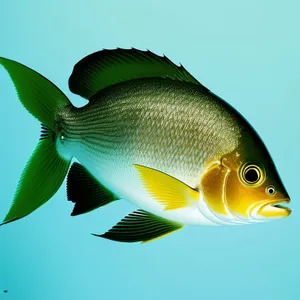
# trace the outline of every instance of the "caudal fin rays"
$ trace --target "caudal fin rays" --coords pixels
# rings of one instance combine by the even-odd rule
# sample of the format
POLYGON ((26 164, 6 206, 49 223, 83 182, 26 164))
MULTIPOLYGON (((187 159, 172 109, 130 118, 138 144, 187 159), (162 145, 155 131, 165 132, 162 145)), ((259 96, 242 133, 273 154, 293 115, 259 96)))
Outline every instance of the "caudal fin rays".
POLYGON ((26 109, 44 125, 42 132, 41 139, 38 143, 30 159, 26 165, 23 171, 16 190, 12 205, 3 222, 5 224, 23 218, 31 213, 50 199, 57 191, 61 185, 67 173, 71 158, 63 158, 57 151, 55 142, 56 138, 55 134, 56 122, 58 110, 65 106, 70 105, 69 101, 66 97, 54 84, 37 72, 17 62, 0 57, 0 63, 8 72, 14 84, 20 101, 26 109))

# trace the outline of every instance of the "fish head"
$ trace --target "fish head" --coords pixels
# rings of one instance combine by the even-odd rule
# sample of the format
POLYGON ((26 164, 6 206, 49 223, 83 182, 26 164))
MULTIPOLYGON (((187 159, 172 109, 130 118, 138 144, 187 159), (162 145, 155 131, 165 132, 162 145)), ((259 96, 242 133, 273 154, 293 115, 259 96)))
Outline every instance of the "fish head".
POLYGON ((212 211, 219 215, 228 216, 241 220, 252 221, 254 222, 287 217, 291 214, 291 210, 284 205, 290 202, 289 196, 280 178, 271 156, 260 139, 256 138, 251 142, 243 143, 232 152, 222 157, 217 165, 215 164, 208 168, 201 181, 205 201, 212 211))

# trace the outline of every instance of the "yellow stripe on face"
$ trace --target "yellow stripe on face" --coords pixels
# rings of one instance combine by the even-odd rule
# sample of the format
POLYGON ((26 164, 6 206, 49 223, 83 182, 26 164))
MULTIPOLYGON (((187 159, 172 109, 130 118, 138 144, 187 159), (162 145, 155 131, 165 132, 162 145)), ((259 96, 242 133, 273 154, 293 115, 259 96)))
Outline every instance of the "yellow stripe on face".
POLYGON ((224 196, 224 190, 228 173, 229 172, 227 168, 221 165, 216 165, 210 168, 209 168, 207 172, 203 175, 201 182, 202 190, 204 197, 205 201, 211 210, 212 209, 215 213, 224 215, 228 215, 226 207, 224 201, 223 202, 224 196))

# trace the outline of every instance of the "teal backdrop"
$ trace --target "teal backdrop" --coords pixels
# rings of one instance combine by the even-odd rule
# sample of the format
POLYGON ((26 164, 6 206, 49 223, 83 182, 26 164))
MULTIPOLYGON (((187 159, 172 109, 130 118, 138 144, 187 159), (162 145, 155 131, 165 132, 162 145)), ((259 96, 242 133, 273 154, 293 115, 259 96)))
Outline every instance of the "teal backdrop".
MULTIPOLYGON (((102 233, 134 209, 132 205, 122 201, 78 217, 69 217, 73 205, 66 200, 65 183, 53 198, 41 208, 25 219, 0 227, 0 289, 7 289, 8 293, 0 295, 6 300, 93 299, 167 300, 192 299, 269 299, 300 299, 300 233, 299 153, 300 67, 300 2, 296 0, 209 0, 160 0, 142 1, 90 0, 80 1, 0 0, 0 55, 23 63, 43 74, 61 88, 75 105, 86 103, 68 90, 68 78, 75 63, 86 55, 104 48, 131 47, 150 50, 167 56, 176 63, 181 63, 201 82, 240 111, 258 131, 271 153, 291 198, 292 215, 287 219, 254 225, 231 227, 190 227, 148 244, 122 244, 94 237, 90 233, 102 233)), ((0 74, 1 181, 0 213, 1 221, 9 209, 20 174, 39 138, 40 125, 21 105, 7 73, 1 67, 0 74)))

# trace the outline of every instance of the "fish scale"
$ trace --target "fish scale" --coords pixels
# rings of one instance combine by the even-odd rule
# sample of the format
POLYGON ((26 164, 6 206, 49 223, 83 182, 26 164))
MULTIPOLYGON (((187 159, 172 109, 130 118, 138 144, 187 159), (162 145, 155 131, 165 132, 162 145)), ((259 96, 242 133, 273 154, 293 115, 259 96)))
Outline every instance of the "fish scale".
POLYGON ((68 148, 68 141, 77 140, 86 148, 90 148, 90 152, 98 151, 102 154, 95 153, 95 157, 101 157, 106 148, 110 148, 107 159, 115 160, 119 155, 126 161, 136 159, 143 162, 147 162, 152 166, 182 180, 184 175, 193 173, 192 178, 199 179, 199 172, 207 160, 218 157, 233 150, 237 146, 240 129, 230 114, 215 121, 222 112, 222 108, 225 104, 220 101, 212 102, 208 93, 204 94, 201 89, 196 90, 193 85, 177 82, 157 79, 156 81, 135 81, 127 83, 98 95, 98 99, 82 109, 72 109, 64 115, 63 133, 66 137, 64 144, 68 148), (93 137, 89 139, 85 139, 85 132, 89 132, 93 137), (225 129, 229 127, 236 127, 233 133, 225 129), (99 150, 91 145, 99 143, 99 150), (203 105, 201 101, 209 101, 209 103, 203 105), (109 130, 102 129, 109 125, 109 130))

